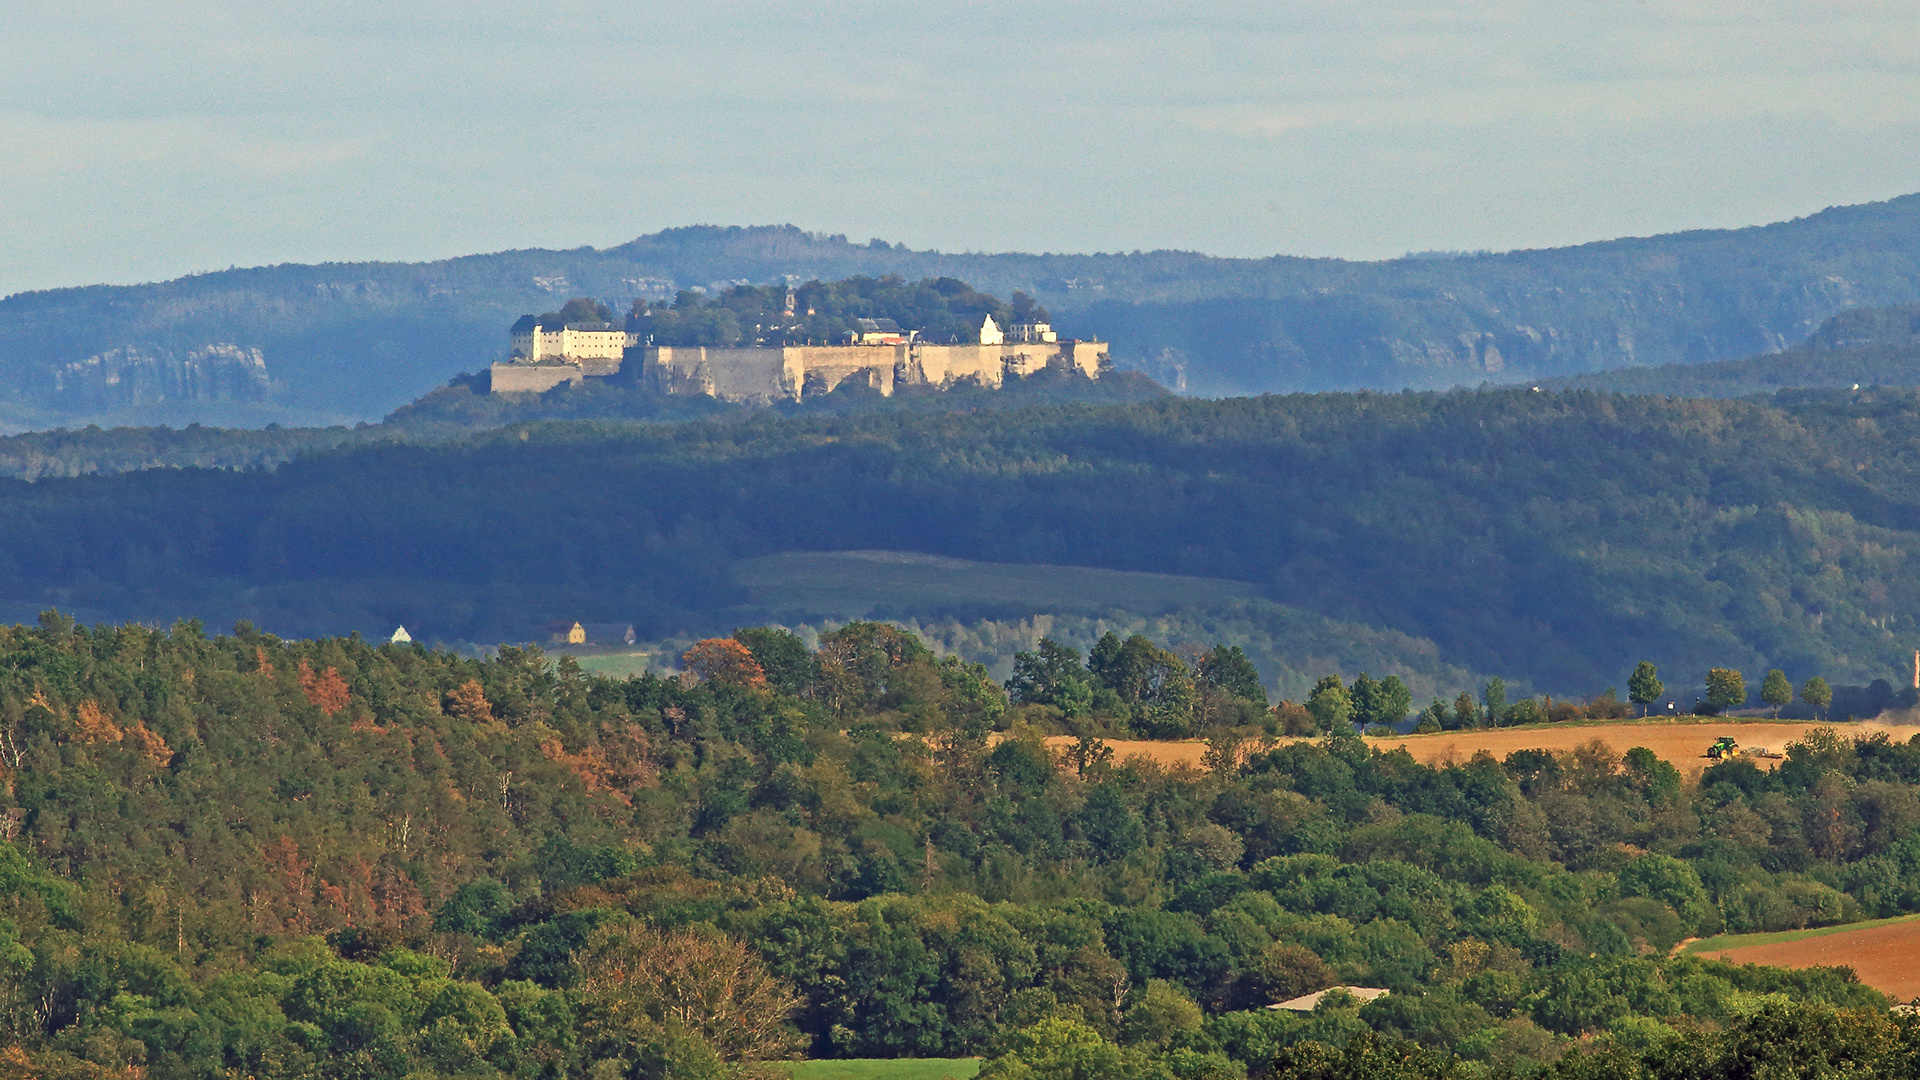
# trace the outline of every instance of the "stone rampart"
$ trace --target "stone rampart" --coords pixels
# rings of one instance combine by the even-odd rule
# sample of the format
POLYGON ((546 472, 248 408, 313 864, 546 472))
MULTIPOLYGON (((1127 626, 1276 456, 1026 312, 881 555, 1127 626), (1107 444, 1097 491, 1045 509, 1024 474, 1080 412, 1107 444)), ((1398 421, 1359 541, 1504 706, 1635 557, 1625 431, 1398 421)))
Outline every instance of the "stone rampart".
POLYGON ((896 375, 908 356, 907 345, 855 345, 850 346, 790 346, 780 350, 786 356, 788 366, 799 376, 795 386, 805 395, 827 393, 846 385, 859 385, 879 391, 882 396, 892 396, 896 375))
POLYGON ((776 400, 798 400, 803 377, 780 349, 748 348, 715 348, 695 347, 650 347, 638 350, 639 356, 632 361, 641 364, 643 383, 657 392, 669 394, 703 394, 727 400, 766 403, 776 400))
POLYGON ((902 344, 738 348, 645 346, 628 349, 621 363, 596 358, 563 365, 494 364, 495 391, 543 391, 563 382, 579 382, 584 377, 615 377, 627 364, 630 376, 658 393, 710 395, 728 401, 760 403, 797 400, 856 384, 890 397, 897 385, 950 386, 963 380, 998 389, 1009 375, 1024 377, 1046 369, 1073 369, 1090 378, 1098 378, 1106 365, 1108 346, 1102 342, 1066 341, 1054 343, 967 345, 902 344))
POLYGON ((1003 384, 1005 369, 1003 361, 1004 345, 918 345, 913 348, 908 368, 908 382, 944 387, 963 380, 973 380, 985 386, 997 388, 1003 384))
POLYGON ((585 373, 579 364, 540 364, 496 363, 491 366, 490 393, 521 392, 544 392, 564 383, 577 384, 583 380, 585 373))

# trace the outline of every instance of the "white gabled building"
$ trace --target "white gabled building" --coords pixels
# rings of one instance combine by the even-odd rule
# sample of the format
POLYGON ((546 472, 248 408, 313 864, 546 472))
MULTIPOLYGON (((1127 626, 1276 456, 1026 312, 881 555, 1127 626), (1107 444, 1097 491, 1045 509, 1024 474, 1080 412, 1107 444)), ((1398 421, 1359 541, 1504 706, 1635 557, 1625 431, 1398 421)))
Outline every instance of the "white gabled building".
POLYGON ((610 362, 617 367, 623 358, 625 349, 636 342, 628 332, 609 323, 569 323, 556 328, 536 323, 523 328, 517 326, 511 338, 512 359, 517 362, 538 363, 544 360, 610 362))

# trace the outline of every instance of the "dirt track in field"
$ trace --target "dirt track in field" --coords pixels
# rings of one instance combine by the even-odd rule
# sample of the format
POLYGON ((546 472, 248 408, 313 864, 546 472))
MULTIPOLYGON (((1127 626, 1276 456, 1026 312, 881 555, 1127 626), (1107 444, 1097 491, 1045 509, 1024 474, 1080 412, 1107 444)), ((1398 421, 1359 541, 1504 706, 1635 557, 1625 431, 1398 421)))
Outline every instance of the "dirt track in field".
MULTIPOLYGON (((1382 750, 1402 747, 1423 764, 1464 762, 1483 749, 1499 759, 1522 748, 1566 752, 1599 739, 1619 755, 1634 747, 1646 747, 1689 778, 1697 777, 1710 762, 1704 755, 1707 747, 1722 735, 1734 737, 1743 750, 1766 749, 1779 752, 1815 728, 1831 727, 1848 739, 1885 731, 1895 742, 1905 742, 1920 734, 1920 726, 1894 726, 1869 722, 1828 724, 1692 717, 1682 720, 1652 720, 1456 732, 1366 740, 1382 750)), ((1165 766, 1185 765, 1199 768, 1207 745, 1198 741, 1172 742, 1106 740, 1118 761, 1141 756, 1165 766)), ((1046 740, 1055 751, 1071 748, 1076 740, 1065 735, 1046 740)), ((1771 769, 1779 760, 1755 757, 1755 764, 1771 769)))
POLYGON ((1920 921, 1910 921, 1851 931, 1843 931, 1778 944, 1756 945, 1720 951, 1704 951, 1694 955, 1736 962, 1798 968, 1817 966, 1845 966, 1853 968, 1863 982, 1905 1003, 1920 995, 1920 921))

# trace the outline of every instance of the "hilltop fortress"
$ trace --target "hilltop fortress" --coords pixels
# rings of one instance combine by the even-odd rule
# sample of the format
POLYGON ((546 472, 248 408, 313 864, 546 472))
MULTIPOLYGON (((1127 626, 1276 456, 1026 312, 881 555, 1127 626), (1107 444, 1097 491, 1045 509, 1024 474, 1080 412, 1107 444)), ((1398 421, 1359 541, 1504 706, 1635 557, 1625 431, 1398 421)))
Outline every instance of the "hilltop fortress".
POLYGON ((930 344, 888 319, 860 319, 844 344, 731 347, 653 345, 631 318, 624 329, 607 322, 569 322, 554 326, 524 318, 511 331, 510 359, 491 366, 491 392, 543 392, 564 384, 580 384, 589 379, 630 379, 661 394, 702 394, 733 402, 797 401, 848 386, 865 387, 888 397, 903 384, 944 388, 966 380, 998 389, 1009 376, 1022 377, 1049 369, 1074 371, 1097 379, 1110 363, 1105 342, 1060 339, 1044 321, 1001 327, 987 314, 973 343, 930 344))

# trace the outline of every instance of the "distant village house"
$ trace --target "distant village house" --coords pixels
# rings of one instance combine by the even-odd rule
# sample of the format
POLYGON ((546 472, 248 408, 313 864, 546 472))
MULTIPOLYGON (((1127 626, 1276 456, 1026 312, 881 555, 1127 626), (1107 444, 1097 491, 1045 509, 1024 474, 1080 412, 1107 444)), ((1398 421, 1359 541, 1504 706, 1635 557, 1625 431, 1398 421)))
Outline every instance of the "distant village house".
POLYGON ((562 620, 548 625, 545 630, 547 641, 554 645, 575 645, 602 646, 633 645, 637 639, 635 628, 629 623, 586 622, 562 620))

